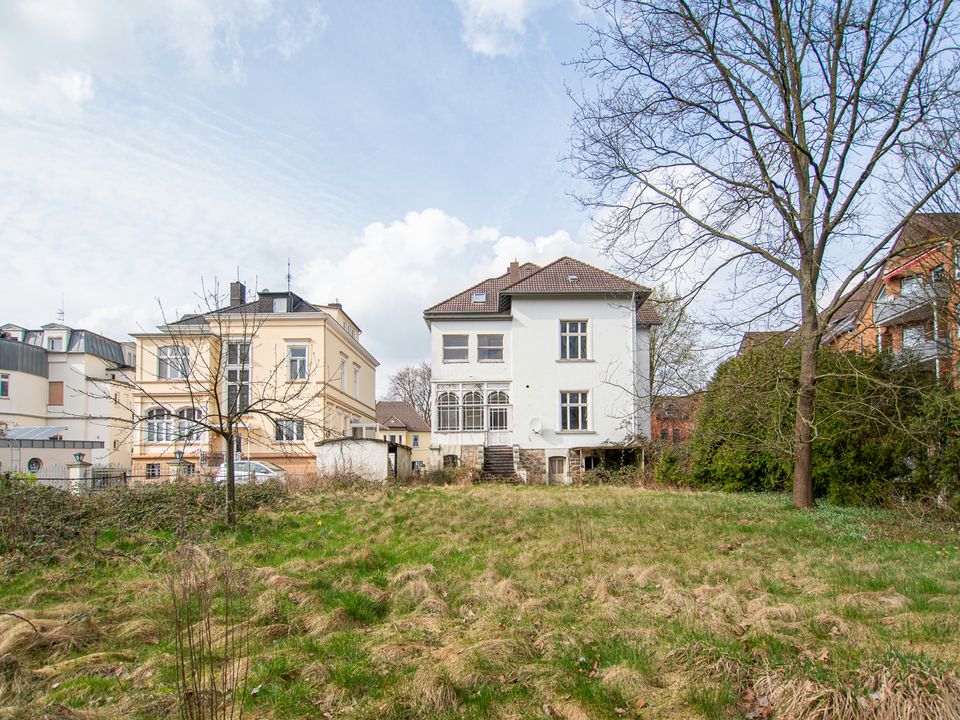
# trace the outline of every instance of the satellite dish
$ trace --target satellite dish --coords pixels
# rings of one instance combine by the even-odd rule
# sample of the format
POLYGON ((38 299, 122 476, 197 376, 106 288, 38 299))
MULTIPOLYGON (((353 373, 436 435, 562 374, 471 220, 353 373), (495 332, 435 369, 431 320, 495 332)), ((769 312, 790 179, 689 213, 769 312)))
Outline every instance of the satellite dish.
POLYGON ((534 417, 530 422, 530 429, 533 433, 538 434, 543 430, 543 424, 540 418, 534 417))

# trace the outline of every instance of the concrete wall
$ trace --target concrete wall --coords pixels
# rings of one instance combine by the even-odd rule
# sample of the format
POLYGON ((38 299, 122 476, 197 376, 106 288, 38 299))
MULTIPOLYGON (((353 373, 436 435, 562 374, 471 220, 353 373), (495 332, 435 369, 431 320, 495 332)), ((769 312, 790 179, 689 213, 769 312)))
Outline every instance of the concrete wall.
MULTIPOLYGON (((343 474, 354 474, 371 481, 382 482, 393 475, 390 468, 388 443, 372 439, 346 439, 324 443, 316 447, 316 466, 318 474, 327 476, 343 474)), ((406 480, 411 474, 410 449, 399 445, 397 459, 398 463, 397 478, 406 480)))

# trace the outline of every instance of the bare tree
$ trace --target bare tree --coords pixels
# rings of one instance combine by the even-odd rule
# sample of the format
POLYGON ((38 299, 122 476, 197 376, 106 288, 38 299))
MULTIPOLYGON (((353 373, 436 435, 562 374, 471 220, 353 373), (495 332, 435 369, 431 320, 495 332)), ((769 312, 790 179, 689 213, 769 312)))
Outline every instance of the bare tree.
POLYGON ((419 415, 429 424, 431 416, 431 365, 427 362, 422 362, 403 367, 390 376, 386 399, 398 401, 407 401, 413 406, 419 415))
POLYGON ((681 298, 670 296, 663 287, 654 290, 648 301, 654 304, 662 321, 661 325, 652 325, 650 331, 650 399, 662 396, 683 396, 703 390, 709 380, 710 364, 702 343, 700 325, 690 316, 688 308, 681 298))
POLYGON ((608 251, 630 272, 656 276, 687 274, 695 295, 714 277, 729 282, 732 300, 749 305, 753 319, 772 312, 798 319, 801 359, 794 432, 793 496, 797 507, 813 506, 811 451, 815 436, 814 407, 820 340, 846 292, 859 286, 896 253, 911 251, 892 242, 916 213, 923 211, 958 174, 958 162, 935 154, 937 143, 956 144, 960 101, 957 11, 949 0, 597 0, 592 42, 578 65, 597 89, 586 93, 575 114, 572 159, 576 170, 594 189, 581 200, 594 211, 608 251), (894 185, 902 190, 893 220, 879 221, 878 208, 894 185), (901 183, 911 167, 924 168, 911 176, 923 182, 901 183))
POLYGON ((235 492, 235 450, 238 438, 245 437, 247 442, 282 441, 283 451, 308 453, 308 428, 315 437, 328 434, 329 421, 324 415, 322 396, 330 380, 319 361, 286 355, 287 349, 262 344, 261 332, 265 319, 257 301, 235 305, 227 304, 216 286, 201 293, 199 311, 162 324, 158 337, 140 343, 141 351, 157 369, 155 379, 142 368, 135 376, 127 373, 117 380, 129 388, 130 430, 144 433, 150 443, 167 444, 168 448, 180 449, 199 444, 205 435, 222 443, 225 468, 226 517, 229 524, 236 523, 235 492), (263 433, 276 433, 275 438, 252 432, 257 420, 263 433))

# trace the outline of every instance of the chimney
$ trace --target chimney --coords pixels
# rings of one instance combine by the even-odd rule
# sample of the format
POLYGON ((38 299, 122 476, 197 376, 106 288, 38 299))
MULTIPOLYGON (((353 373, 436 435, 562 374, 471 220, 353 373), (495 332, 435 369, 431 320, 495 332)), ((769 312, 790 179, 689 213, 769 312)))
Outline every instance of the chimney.
POLYGON ((520 267, 518 261, 512 261, 509 266, 508 272, 511 283, 516 283, 521 279, 520 274, 520 267))
POLYGON ((239 281, 230 283, 230 307, 236 307, 246 303, 246 289, 244 284, 239 281))

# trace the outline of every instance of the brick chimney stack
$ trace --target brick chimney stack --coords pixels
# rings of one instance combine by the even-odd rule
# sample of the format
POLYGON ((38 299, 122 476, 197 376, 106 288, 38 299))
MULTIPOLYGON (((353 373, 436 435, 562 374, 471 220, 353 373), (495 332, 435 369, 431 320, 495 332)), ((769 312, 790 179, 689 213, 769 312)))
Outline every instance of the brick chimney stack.
POLYGON ((508 273, 509 271, 509 277, 511 284, 517 282, 521 279, 520 272, 520 267, 518 261, 512 261, 509 266, 508 273))
POLYGON ((236 307, 243 305, 246 301, 246 289, 244 284, 239 281, 231 282, 230 287, 230 307, 236 307))

